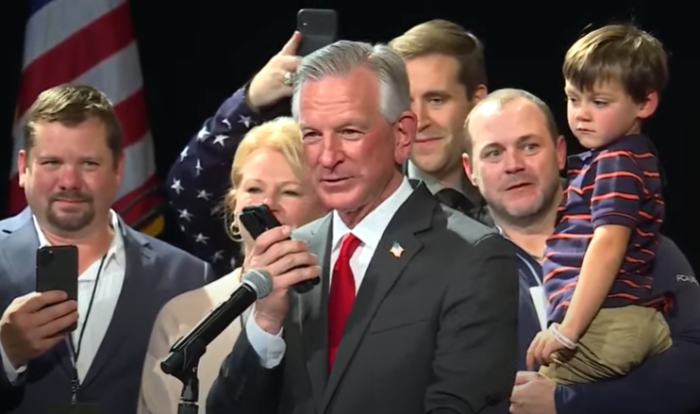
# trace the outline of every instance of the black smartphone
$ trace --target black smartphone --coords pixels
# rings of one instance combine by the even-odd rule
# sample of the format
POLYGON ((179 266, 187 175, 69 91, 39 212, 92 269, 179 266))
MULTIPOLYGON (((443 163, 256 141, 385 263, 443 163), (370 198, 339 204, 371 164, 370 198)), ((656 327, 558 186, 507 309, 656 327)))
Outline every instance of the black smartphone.
POLYGON ((300 9, 297 15, 297 30, 302 34, 301 43, 296 54, 303 57, 311 53, 336 41, 338 36, 338 21, 337 12, 332 9, 300 9))
MULTIPOLYGON (((270 229, 281 226, 281 224, 274 216, 267 206, 262 204, 244 207, 238 217, 240 222, 253 239, 257 239, 259 235, 270 229)), ((297 293, 304 293, 309 291, 320 282, 320 276, 317 276, 316 278, 300 282, 292 286, 297 293)))
MULTIPOLYGON (((66 292, 68 299, 77 301, 78 297, 78 279, 79 275, 78 252, 77 246, 69 245, 64 246, 48 246, 42 247, 37 250, 36 264, 36 292, 44 292, 58 290, 66 292)), ((76 323, 67 330, 71 332, 78 328, 76 323)))

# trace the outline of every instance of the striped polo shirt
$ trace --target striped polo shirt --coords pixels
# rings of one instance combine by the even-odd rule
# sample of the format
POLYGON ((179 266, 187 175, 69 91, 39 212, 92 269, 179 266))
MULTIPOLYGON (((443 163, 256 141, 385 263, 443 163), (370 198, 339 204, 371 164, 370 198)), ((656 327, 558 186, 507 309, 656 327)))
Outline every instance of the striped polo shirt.
POLYGON ((616 307, 634 304, 650 306, 665 303, 665 298, 652 298, 651 265, 656 253, 660 228, 664 215, 664 204, 661 193, 662 188, 657 159, 646 136, 634 135, 621 138, 603 147, 569 157, 569 183, 558 211, 557 223, 554 233, 547 241, 543 265, 544 287, 549 303, 549 322, 561 322, 572 297, 582 265, 585 252, 596 228, 605 225, 621 225, 629 227, 632 231, 626 255, 617 277, 602 307, 616 307))

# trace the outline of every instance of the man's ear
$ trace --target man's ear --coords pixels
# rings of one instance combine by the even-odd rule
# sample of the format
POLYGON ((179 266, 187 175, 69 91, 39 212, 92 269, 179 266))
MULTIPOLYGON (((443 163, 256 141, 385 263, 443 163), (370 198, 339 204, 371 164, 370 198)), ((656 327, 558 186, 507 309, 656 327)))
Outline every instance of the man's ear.
POLYGON ((474 172, 473 166, 470 157, 467 153, 462 153, 462 163, 464 171, 469 180, 474 186, 478 188, 477 181, 477 176, 474 172))
POLYGON ((562 134, 556 140, 555 144, 556 146, 557 159, 559 171, 563 171, 566 167, 567 155, 567 149, 566 142, 562 134))
POLYGON ((412 111, 403 111, 396 122, 394 127, 396 140, 395 155, 395 162, 398 164, 402 164, 407 161, 410 156, 411 149, 417 133, 417 117, 412 111))
POLYGON ((125 166, 125 154, 122 152, 116 157, 115 162, 115 169, 117 181, 117 187, 120 187, 122 182, 123 175, 125 166))
POLYGON ((19 187, 24 188, 26 180, 26 177, 28 173, 28 168, 29 164, 28 155, 25 150, 20 150, 18 154, 17 164, 18 168, 19 187))
POLYGON ((476 89, 472 95, 471 98, 472 103, 475 105, 482 100, 488 95, 488 90, 486 86, 482 84, 479 84, 476 89))

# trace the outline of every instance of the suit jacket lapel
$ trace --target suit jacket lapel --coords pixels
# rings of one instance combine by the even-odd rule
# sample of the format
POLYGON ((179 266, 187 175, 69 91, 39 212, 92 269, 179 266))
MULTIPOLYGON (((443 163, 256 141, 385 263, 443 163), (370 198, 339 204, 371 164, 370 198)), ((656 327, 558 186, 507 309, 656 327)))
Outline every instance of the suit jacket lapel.
POLYGON ((332 225, 332 216, 329 214, 320 225, 318 229, 309 242, 309 249, 318 255, 322 271, 321 282, 311 291, 298 296, 299 304, 302 314, 300 330, 302 341, 302 350, 309 375, 312 390, 316 404, 320 407, 327 379, 327 361, 328 357, 327 340, 327 305, 329 285, 332 225))
POLYGON ((147 285, 153 279, 146 276, 158 271, 155 267, 155 255, 152 249, 148 248, 148 241, 139 233, 122 223, 126 263, 124 281, 112 319, 88 372, 83 385, 87 386, 107 364, 119 357, 119 350, 123 343, 129 336, 129 332, 132 322, 138 318, 141 311, 139 304, 148 303, 149 299, 148 295, 152 290, 147 285))
POLYGON ((416 254, 421 250, 422 244, 416 235, 430 228, 435 209, 440 207, 424 184, 420 184, 394 215, 383 235, 376 249, 362 282, 353 306, 353 310, 347 322, 343 338, 339 347, 335 362, 326 387, 320 413, 324 412, 331 400, 349 364, 378 308, 416 254), (394 254, 392 250, 396 245, 401 249, 394 254))
POLYGON ((18 290, 23 294, 35 291, 36 287, 36 252, 39 247, 39 240, 32 220, 28 219, 15 231, 11 233, 3 243, 3 252, 5 256, 6 265, 9 269, 8 274, 17 282, 18 290))

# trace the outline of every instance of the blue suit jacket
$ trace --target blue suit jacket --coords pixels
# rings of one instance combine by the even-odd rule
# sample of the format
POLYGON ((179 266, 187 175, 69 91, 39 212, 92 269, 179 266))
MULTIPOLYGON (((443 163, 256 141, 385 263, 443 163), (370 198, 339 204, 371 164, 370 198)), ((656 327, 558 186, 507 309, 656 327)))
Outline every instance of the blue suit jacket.
MULTIPOLYGON (((122 224, 126 262, 125 279, 115 311, 105 336, 79 392, 78 400, 94 404, 100 414, 123 414, 136 412, 143 366, 152 327, 158 312, 169 299, 184 292, 201 287, 213 279, 213 273, 209 265, 193 256, 163 242, 140 233, 122 224)), ((11 385, 0 368, 0 413, 26 414, 53 413, 57 404, 68 404, 71 398, 70 383, 72 364, 69 349, 64 341, 40 357, 31 361, 16 386, 11 385)), ((40 246, 37 234, 29 213, 23 220, 17 217, 0 222, 0 285, 0 312, 4 312, 13 299, 35 290, 36 249, 40 246)))
POLYGON ((6 219, 0 220, 0 240, 6 236, 12 233, 18 229, 24 224, 30 220, 32 216, 31 210, 27 206, 23 211, 16 215, 12 217, 6 219))

